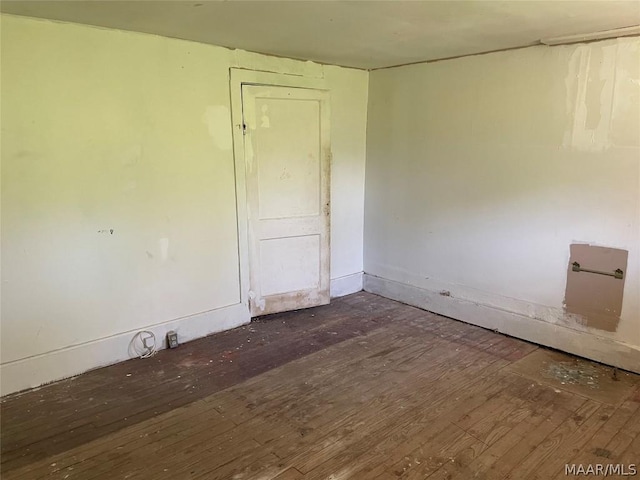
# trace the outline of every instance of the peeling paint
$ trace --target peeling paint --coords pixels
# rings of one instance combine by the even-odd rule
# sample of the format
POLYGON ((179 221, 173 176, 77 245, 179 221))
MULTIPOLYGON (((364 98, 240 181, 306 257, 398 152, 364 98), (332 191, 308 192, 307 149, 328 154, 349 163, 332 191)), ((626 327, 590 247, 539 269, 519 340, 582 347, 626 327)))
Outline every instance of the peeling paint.
POLYGON ((263 298, 258 298, 256 294, 253 290, 250 290, 248 295, 251 303, 257 307, 260 311, 264 311, 266 306, 266 300, 263 298))

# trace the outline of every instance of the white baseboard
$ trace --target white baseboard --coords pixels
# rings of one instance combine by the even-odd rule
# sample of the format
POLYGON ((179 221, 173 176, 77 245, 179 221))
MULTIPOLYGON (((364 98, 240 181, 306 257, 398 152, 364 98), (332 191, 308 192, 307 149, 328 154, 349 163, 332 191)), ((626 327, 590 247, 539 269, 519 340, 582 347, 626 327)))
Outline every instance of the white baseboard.
POLYGON ((221 308, 119 334, 31 357, 6 363, 0 366, 1 396, 80 374, 90 370, 130 359, 136 357, 129 350, 131 340, 138 330, 149 330, 155 334, 158 349, 166 349, 166 333, 171 330, 177 331, 181 344, 210 334, 237 327, 249 323, 250 319, 248 308, 240 303, 230 306, 221 308))
POLYGON ((429 290, 367 274, 364 274, 364 291, 376 294, 445 316, 482 327, 498 331, 505 334, 538 344, 550 347, 640 374, 640 348, 589 332, 575 330, 562 325, 555 324, 492 306, 444 295, 439 292, 429 290))
MULTIPOLYGON (((129 350, 131 340, 137 331, 146 330, 153 332, 158 343, 158 349, 166 348, 166 333, 171 330, 177 331, 181 344, 207 335, 241 326, 250 323, 250 315, 247 307, 241 304, 234 305, 130 331, 104 338, 14 361, 0 365, 0 395, 5 395, 77 375, 87 371, 134 358, 135 354, 129 350)), ((363 289, 363 272, 330 280, 330 291, 333 298, 355 293, 363 289)))
POLYGON ((334 279, 331 280, 330 285, 330 294, 331 298, 335 298, 359 292, 363 290, 363 272, 359 272, 334 279))

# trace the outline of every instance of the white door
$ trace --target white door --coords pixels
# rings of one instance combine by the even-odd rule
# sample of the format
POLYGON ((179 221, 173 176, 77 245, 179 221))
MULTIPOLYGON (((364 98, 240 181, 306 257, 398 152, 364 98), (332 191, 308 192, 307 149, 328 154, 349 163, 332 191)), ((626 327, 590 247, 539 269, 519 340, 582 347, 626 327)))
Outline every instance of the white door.
POLYGON ((329 179, 330 161, 329 118, 327 92, 300 88, 248 85, 242 85, 242 94, 247 203, 250 283, 249 300, 251 315, 256 316, 309 307, 329 303, 330 260, 329 255, 329 179))

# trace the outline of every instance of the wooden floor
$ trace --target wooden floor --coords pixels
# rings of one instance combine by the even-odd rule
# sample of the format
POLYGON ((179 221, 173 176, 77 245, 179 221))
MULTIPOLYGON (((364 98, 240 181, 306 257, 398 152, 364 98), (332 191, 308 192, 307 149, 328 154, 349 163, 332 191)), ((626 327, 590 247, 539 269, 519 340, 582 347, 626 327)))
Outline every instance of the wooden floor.
POLYGON ((2 479, 280 479, 535 479, 544 480, 565 478, 565 464, 620 465, 640 464, 640 378, 610 369, 366 293, 334 300, 329 306, 272 316, 243 327, 160 352, 149 360, 136 359, 2 400, 2 479))

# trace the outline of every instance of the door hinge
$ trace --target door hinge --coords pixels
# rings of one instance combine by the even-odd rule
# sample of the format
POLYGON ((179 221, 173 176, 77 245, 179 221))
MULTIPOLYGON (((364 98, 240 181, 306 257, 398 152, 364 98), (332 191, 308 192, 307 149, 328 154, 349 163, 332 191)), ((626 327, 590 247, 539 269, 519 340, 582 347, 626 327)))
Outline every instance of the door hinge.
POLYGON ((243 123, 242 126, 243 135, 246 135, 247 131, 247 125, 243 123))

